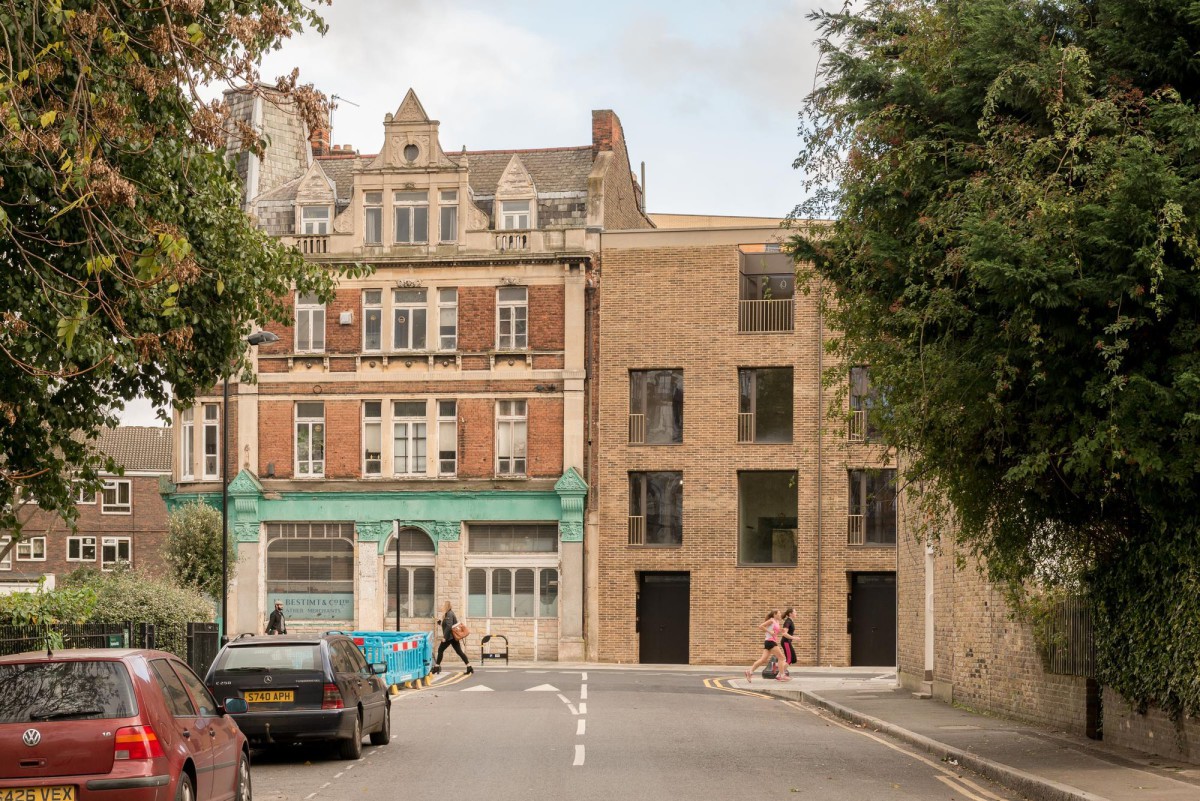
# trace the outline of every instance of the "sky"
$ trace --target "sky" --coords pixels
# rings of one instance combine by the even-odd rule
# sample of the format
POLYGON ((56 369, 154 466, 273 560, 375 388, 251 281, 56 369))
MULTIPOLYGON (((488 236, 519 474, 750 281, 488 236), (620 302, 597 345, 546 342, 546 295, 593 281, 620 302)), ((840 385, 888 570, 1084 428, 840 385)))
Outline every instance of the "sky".
MULTIPOLYGON (((817 7, 840 8, 840 0, 615 0, 594 4, 514 0, 335 0, 320 10, 330 29, 323 37, 312 30, 291 39, 264 60, 261 74, 268 82, 298 66, 301 80, 338 99, 333 115, 332 142, 375 154, 383 142, 383 115, 395 112, 409 87, 415 91, 430 117, 440 121, 441 146, 448 151, 582 146, 591 144, 591 110, 612 108, 621 119, 634 172, 645 162, 647 208, 654 213, 784 217, 804 196, 803 177, 791 167, 798 151, 798 112, 817 75, 816 30, 806 14, 817 7)), ((149 404, 134 402, 121 417, 127 425, 157 425, 149 404)))

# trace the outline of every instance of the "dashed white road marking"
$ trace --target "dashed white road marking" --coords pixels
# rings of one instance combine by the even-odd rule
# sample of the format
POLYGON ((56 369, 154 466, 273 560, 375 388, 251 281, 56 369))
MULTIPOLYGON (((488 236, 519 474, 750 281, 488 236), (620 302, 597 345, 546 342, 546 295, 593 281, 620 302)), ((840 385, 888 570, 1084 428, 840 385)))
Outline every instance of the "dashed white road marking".
POLYGON ((585 734, 586 724, 586 719, 581 719, 577 721, 577 736, 582 736, 585 734))
POLYGON ((587 707, 586 703, 581 702, 579 705, 579 715, 586 715, 587 711, 587 707))
POLYGON ((583 684, 581 687, 581 692, 580 696, 581 700, 586 700, 588 696, 587 685, 583 684))
POLYGON ((575 750, 575 756, 573 766, 581 766, 584 764, 585 756, 585 748, 583 744, 577 744, 575 750))
POLYGON ((340 778, 344 775, 344 771, 340 772, 338 772, 334 777, 335 780, 340 778))
POLYGON ((582 672, 581 677, 582 682, 586 682, 588 678, 588 676, 587 672, 582 672))

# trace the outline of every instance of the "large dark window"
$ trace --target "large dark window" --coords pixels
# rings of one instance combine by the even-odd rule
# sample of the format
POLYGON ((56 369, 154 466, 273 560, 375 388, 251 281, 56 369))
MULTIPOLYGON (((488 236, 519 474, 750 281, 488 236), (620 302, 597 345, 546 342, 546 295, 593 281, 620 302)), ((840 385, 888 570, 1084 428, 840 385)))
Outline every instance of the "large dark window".
POLYGON ((739 370, 739 410, 738 441, 761 443, 791 443, 793 438, 793 368, 751 368, 739 370))
POLYGON ((874 469, 870 470, 853 470, 849 472, 849 531, 851 544, 869 544, 892 545, 896 544, 896 497, 894 469, 874 469))
POLYGON ((797 475, 794 471, 749 471, 738 473, 738 503, 739 515, 738 560, 741 565, 795 565, 797 556, 796 539, 798 508, 797 475))
POLYGON ((267 564, 266 589, 269 602, 283 601, 289 618, 296 620, 353 619, 354 563, 354 527, 352 523, 267 523, 267 564))
POLYGON ((683 476, 678 472, 631 472, 629 476, 630 492, 629 530, 630 544, 678 546, 682 544, 683 476))
POLYGON ((630 443, 676 444, 683 442, 683 418, 684 390, 682 370, 647 370, 630 372, 630 443))

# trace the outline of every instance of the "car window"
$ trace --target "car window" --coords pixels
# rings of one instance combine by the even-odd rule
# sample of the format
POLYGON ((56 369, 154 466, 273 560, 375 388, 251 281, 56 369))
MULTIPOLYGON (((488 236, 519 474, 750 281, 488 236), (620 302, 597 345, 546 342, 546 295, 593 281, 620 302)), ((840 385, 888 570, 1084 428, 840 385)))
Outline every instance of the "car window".
POLYGON ((224 656, 217 669, 221 671, 250 671, 266 669, 271 671, 290 670, 298 670, 311 671, 320 670, 319 645, 312 643, 300 643, 298 644, 276 645, 271 644, 230 647, 225 652, 224 656))
POLYGON ((125 665, 118 661, 101 661, 97 660, 3 664, 0 668, 0 723, 20 723, 53 720, 123 718, 136 716, 138 712, 132 685, 125 665))
POLYGON ((352 666, 352 670, 356 672, 370 672, 367 663, 363 654, 358 647, 343 641, 341 644, 345 646, 348 657, 352 666))
POLYGON ((151 666, 159 681, 168 709, 173 717, 196 717, 197 712, 182 682, 172 669, 165 659, 151 660, 151 666))
POLYGON ((346 651, 347 645, 342 641, 334 641, 330 643, 330 657, 332 665, 334 671, 340 673, 352 673, 356 671, 346 651))
POLYGON ((183 683, 190 691, 198 710, 200 716, 211 716, 221 714, 216 701, 200 679, 185 665, 179 662, 172 661, 170 665, 183 683))

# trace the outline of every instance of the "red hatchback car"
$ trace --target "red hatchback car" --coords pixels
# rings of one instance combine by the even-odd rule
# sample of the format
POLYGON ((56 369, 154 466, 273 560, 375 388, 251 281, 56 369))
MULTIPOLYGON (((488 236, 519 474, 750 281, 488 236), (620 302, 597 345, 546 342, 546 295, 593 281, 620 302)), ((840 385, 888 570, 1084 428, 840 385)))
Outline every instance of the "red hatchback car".
POLYGON ((0 801, 252 801, 248 742, 228 713, 246 711, 246 701, 234 698, 220 706, 194 672, 177 657, 162 651, 81 649, 0 656, 0 801))

